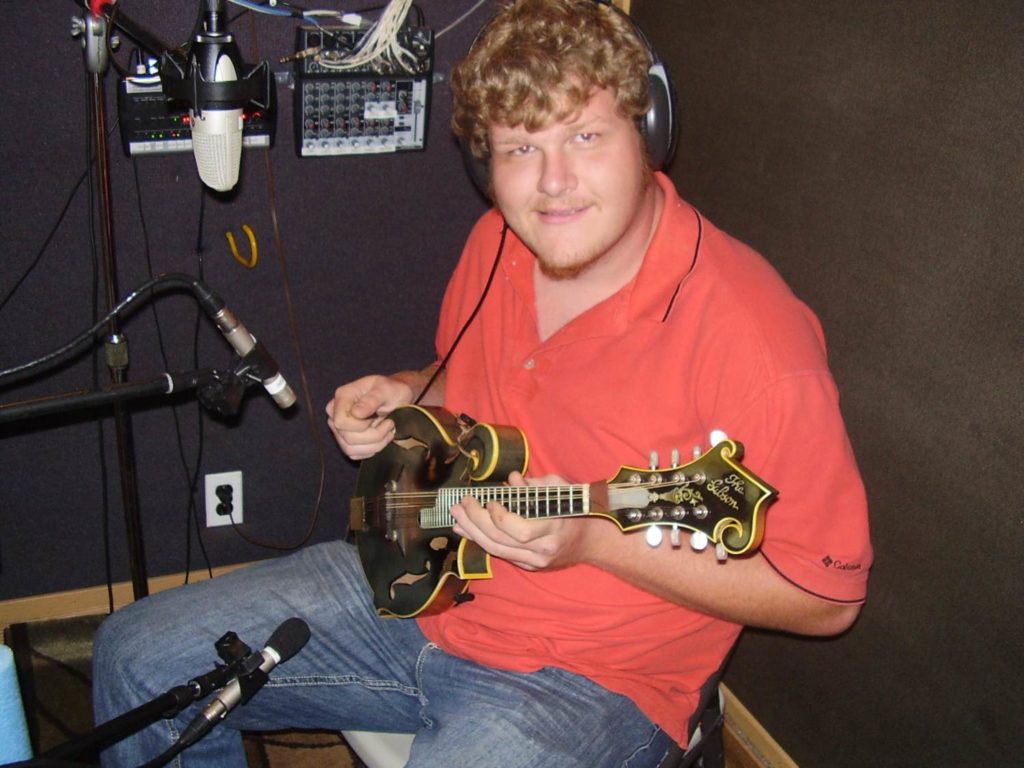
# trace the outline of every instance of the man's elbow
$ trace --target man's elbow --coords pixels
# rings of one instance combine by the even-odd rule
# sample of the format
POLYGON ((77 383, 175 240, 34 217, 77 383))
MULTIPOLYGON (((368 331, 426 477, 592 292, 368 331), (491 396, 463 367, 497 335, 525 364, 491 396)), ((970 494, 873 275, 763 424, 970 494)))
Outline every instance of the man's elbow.
POLYGON ((862 608, 862 604, 846 604, 830 603, 822 601, 815 609, 803 617, 799 627, 794 627, 793 630, 805 635, 826 637, 838 635, 848 630, 855 622, 862 608))

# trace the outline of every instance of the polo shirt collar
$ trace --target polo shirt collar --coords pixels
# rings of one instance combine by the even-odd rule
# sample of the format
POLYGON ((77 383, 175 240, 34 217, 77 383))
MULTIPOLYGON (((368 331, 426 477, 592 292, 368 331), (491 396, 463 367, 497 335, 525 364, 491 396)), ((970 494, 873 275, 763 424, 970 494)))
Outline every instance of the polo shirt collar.
MULTIPOLYGON (((660 322, 671 301, 676 288, 691 269, 698 230, 697 211, 679 197, 671 180, 661 172, 655 172, 655 179, 665 196, 660 218, 640 269, 634 279, 619 291, 583 314, 553 336, 549 341, 566 340, 563 335, 576 336, 581 333, 587 336, 622 333, 634 319, 645 319, 660 322)), ((516 235, 510 231, 506 252, 502 258, 502 271, 527 308, 531 317, 536 319, 536 311, 533 274, 535 257, 516 235)))

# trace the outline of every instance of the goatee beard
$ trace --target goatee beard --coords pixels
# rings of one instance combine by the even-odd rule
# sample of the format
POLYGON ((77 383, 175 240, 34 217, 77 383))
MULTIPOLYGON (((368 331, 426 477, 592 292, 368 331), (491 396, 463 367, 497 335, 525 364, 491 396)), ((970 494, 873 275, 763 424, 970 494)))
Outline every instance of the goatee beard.
POLYGON ((600 259, 600 254, 589 257, 582 261, 564 266, 552 263, 540 256, 536 256, 536 262, 541 273, 547 278, 558 281, 567 280, 575 278, 587 270, 600 259))

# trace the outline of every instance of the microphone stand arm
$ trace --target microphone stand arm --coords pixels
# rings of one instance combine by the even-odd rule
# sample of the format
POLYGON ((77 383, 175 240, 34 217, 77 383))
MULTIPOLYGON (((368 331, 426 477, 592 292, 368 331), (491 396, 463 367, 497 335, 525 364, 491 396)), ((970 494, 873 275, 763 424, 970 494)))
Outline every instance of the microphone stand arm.
POLYGON ((38 417, 113 404, 121 404, 130 400, 193 390, 197 390, 197 397, 204 406, 219 416, 231 416, 237 413, 244 388, 259 381, 246 373, 252 365, 242 359, 231 372, 225 373, 212 369, 202 369, 184 372, 169 373, 143 380, 118 383, 96 390, 81 390, 15 402, 0 404, 0 424, 38 417))

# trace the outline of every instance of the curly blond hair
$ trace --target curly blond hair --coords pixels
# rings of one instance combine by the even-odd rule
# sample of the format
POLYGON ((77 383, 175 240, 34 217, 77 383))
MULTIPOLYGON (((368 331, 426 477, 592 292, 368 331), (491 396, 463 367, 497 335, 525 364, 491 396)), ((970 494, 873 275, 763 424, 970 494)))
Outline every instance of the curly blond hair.
POLYGON ((511 0, 481 31, 467 55, 453 70, 451 82, 453 97, 453 130, 478 159, 489 156, 488 127, 493 123, 535 130, 580 112, 596 89, 610 88, 615 94, 620 115, 639 120, 649 109, 648 71, 651 61, 648 49, 625 14, 595 0, 511 0))

